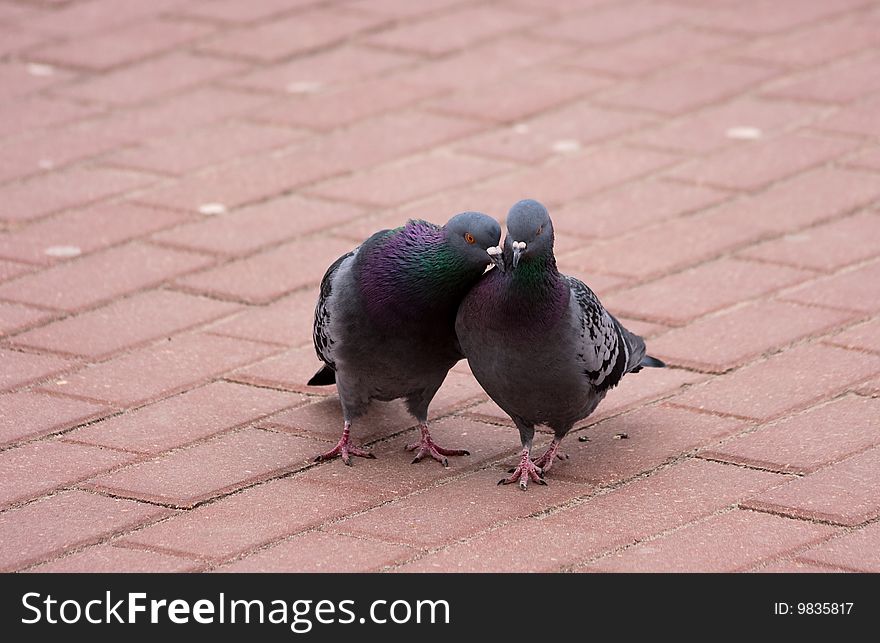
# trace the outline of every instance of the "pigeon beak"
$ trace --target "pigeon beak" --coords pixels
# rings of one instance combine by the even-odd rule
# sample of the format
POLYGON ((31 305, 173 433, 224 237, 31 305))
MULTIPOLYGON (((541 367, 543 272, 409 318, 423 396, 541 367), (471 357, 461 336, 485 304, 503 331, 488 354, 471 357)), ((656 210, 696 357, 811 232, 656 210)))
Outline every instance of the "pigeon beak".
POLYGON ((499 244, 499 246, 489 247, 486 251, 490 258, 492 263, 500 270, 503 272, 505 270, 503 258, 503 251, 499 244))
POLYGON ((527 243, 519 241, 514 241, 512 244, 513 253, 512 262, 512 266, 514 269, 517 267, 521 257, 526 248, 527 243))

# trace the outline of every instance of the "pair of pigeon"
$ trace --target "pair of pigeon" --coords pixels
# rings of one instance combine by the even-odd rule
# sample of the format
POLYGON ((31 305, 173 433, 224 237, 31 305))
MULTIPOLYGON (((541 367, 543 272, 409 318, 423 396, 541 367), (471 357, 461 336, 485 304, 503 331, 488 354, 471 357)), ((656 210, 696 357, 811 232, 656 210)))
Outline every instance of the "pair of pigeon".
POLYGON ((366 411, 371 400, 403 399, 420 426, 421 440, 406 447, 416 452, 413 463, 429 456, 447 466, 447 456, 468 455, 466 450, 442 448, 433 441, 427 425, 428 407, 452 366, 465 356, 477 381, 518 427, 522 445, 520 463, 499 484, 517 483, 525 491, 530 480, 540 484, 556 458, 561 440, 577 421, 588 416, 626 373, 664 364, 647 355, 644 340, 626 329, 604 308, 594 293, 580 280, 558 273, 553 251, 554 231, 547 209, 535 200, 522 200, 509 211, 504 247, 500 247, 501 229, 497 221, 479 212, 465 212, 452 217, 444 227, 414 219, 398 229, 380 231, 332 264, 322 280, 314 321, 314 345, 324 365, 309 382, 310 386, 336 384, 344 416, 343 434, 334 449, 316 457, 316 462, 338 456, 349 466, 351 456, 373 458, 371 453, 350 443, 351 423, 366 411), (535 425, 548 425, 556 435, 546 452, 534 460, 530 457, 535 425))

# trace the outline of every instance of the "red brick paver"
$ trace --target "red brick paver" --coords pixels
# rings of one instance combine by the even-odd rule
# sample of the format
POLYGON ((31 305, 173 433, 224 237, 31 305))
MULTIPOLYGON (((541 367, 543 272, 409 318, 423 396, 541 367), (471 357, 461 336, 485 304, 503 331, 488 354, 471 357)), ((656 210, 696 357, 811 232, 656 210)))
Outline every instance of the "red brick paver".
POLYGON ((301 396, 268 389, 256 389, 223 382, 216 382, 141 408, 131 413, 120 415, 106 421, 81 428, 66 434, 66 440, 136 452, 155 454, 191 443, 244 425, 286 408, 302 403, 301 396))
POLYGON ((326 268, 339 257, 352 249, 350 242, 330 237, 324 238, 323 243, 315 243, 313 239, 298 239, 258 254, 180 279, 177 283, 185 289, 220 298, 259 304, 267 303, 304 286, 318 284, 326 268), (264 279, 267 274, 273 274, 273 280, 264 279))
POLYGON ((190 23, 175 23, 165 20, 153 20, 134 24, 85 39, 77 39, 36 49, 31 55, 37 60, 67 67, 86 68, 96 70, 102 70, 138 60, 171 49, 176 46, 195 40, 211 31, 211 27, 190 23))
POLYGON ((0 494, 0 507, 5 508, 45 494, 61 486, 67 486, 133 460, 134 456, 116 451, 66 443, 61 441, 43 441, 32 443, 0 452, 0 470, 7 483, 0 494))
POLYGON ((97 542, 107 537, 162 517, 171 513, 167 509, 123 499, 116 499, 80 491, 67 491, 0 514, 0 535, 5 546, 0 554, 0 567, 5 571, 11 571, 58 555, 71 548, 97 542), (41 534, 41 538, 34 538, 35 533, 41 534))
POLYGON ((815 307, 811 308, 791 303, 775 301, 760 301, 697 320, 683 328, 673 330, 651 341, 651 352, 666 362, 712 372, 723 372, 744 364, 762 355, 805 337, 822 334, 851 319, 854 314, 843 311, 815 307))
POLYGON ((496 485, 500 473, 492 470, 464 477, 421 494, 416 494, 335 524, 332 530, 342 533, 377 537, 387 541, 429 547, 456 540, 488 527, 502 517, 515 518, 535 513, 548 504, 554 504, 588 493, 591 487, 584 485, 574 485, 558 481, 554 485, 535 489, 529 494, 520 494, 510 497, 510 488, 496 485), (473 487, 479 485, 487 488, 480 493, 480 497, 495 496, 495 502, 476 502, 473 498, 473 487))
POLYGON ((582 434, 590 440, 584 443, 573 436, 568 439, 565 449, 570 458, 553 466, 554 477, 579 480, 602 484, 616 483, 652 469, 701 445, 711 443, 742 430, 744 425, 738 420, 691 412, 662 405, 645 407, 602 423, 582 434))
POLYGON ((875 443, 873 432, 880 414, 880 400, 847 396, 770 425, 702 453, 704 457, 785 472, 810 473, 825 465, 870 447, 875 443))
POLYGON ((747 146, 741 146, 671 172, 670 176, 699 184, 739 190, 754 190, 807 169, 825 163, 855 148, 854 144, 844 141, 798 135, 790 135, 747 146))
POLYGON ((158 285, 183 273, 189 272, 213 263, 208 256, 162 248, 136 241, 132 245, 115 247, 74 261, 58 265, 41 272, 29 274, 0 286, 0 298, 73 312, 102 303, 121 296, 158 285))
POLYGON ((106 491, 114 495, 157 502, 179 507, 190 507, 210 498, 227 493, 282 472, 286 472, 304 466, 309 456, 320 447, 315 442, 258 429, 246 429, 140 463, 131 465, 116 472, 95 477, 85 484, 88 488, 106 491))
POLYGON ((179 213, 129 204, 115 204, 111 206, 98 205, 83 209, 71 211, 51 218, 42 220, 22 229, 0 237, 0 256, 13 260, 37 264, 52 263, 97 251, 182 222, 186 218, 179 213))
POLYGON ((55 374, 69 369, 73 366, 72 362, 52 356, 0 349, 0 363, 3 367, 0 373, 0 392, 21 387, 47 378, 55 374))
POLYGON ((117 300, 106 306, 44 326, 18 335, 12 340, 13 344, 27 348, 98 359, 104 358, 122 349, 131 348, 228 315, 238 309, 234 304, 201 298, 166 290, 154 290, 135 295, 129 298, 117 300))
POLYGON ((100 544, 28 569, 31 573, 118 573, 122 572, 139 573, 161 573, 198 571, 204 566, 201 562, 191 559, 145 550, 116 546, 108 544, 100 544))
POLYGON ((53 314, 47 311, 28 306, 10 303, 0 303, 0 335, 8 335, 20 330, 22 330, 52 318, 53 314))
POLYGON ((22 440, 30 439, 69 429, 73 427, 110 414, 112 409, 100 404, 33 392, 18 392, 0 395, 0 444, 4 445, 22 440))
POLYGON ((876 262, 851 271, 845 271, 826 280, 819 281, 791 292, 787 297, 792 301, 811 304, 822 305, 868 313, 875 313, 880 311, 880 278, 880 262, 876 262))
POLYGON ((368 505, 369 491, 338 493, 337 489, 318 484, 305 482, 302 478, 296 477, 271 481, 195 509, 164 522, 139 531, 125 539, 126 542, 148 547, 153 549, 209 559, 222 560, 332 519, 363 508, 368 505), (293 501, 302 509, 296 512, 284 510, 293 501))
POLYGON ((880 523, 874 523, 865 527, 831 540, 805 551, 798 557, 798 561, 810 562, 863 572, 880 572, 880 562, 878 544, 880 536, 880 523))
POLYGON ((841 461, 802 478, 793 481, 777 489, 763 493, 745 503, 753 508, 796 517, 821 520, 852 526, 880 516, 880 500, 876 495, 875 476, 880 458, 880 449, 875 448, 841 461))
POLYGON ((773 356, 766 360, 755 362, 741 369, 714 379, 704 385, 693 387, 670 402, 708 411, 761 420, 775 419, 793 411, 832 397, 880 371, 880 357, 819 344, 799 346, 773 356))
POLYGON ((195 386, 226 371, 276 352, 278 349, 268 345, 205 334, 193 334, 163 340, 158 343, 81 370, 45 385, 45 389, 55 393, 103 401, 123 407, 133 406, 195 386))
POLYGON ((880 242, 880 217, 872 213, 862 213, 857 215, 788 235, 778 240, 745 250, 741 254, 748 257, 765 260, 770 262, 829 272, 877 256, 880 242))
MULTIPOLYGON (((626 315, 674 324, 683 324, 702 316, 754 298, 769 295, 780 289, 802 282, 810 278, 814 273, 782 266, 773 266, 727 258, 723 258, 657 280, 650 283, 620 292, 606 298, 606 304, 614 311, 626 315), (725 288, 719 288, 718 283, 724 283, 725 288)), ((662 249, 655 249, 662 255, 662 249)))
POLYGON ((294 196, 265 201, 221 216, 212 216, 153 235, 152 240, 169 246, 233 256, 246 255, 283 240, 330 227, 356 217, 362 212, 361 208, 294 196))
POLYGON ((23 183, 10 185, 4 189, 5 200, 0 215, 0 220, 19 222, 37 218, 79 206, 84 206, 145 185, 154 180, 149 176, 126 171, 97 168, 80 169, 76 168, 68 171, 49 174, 35 178, 23 183))
POLYGON ((660 471, 648 478, 638 480, 603 495, 598 495, 572 508, 556 512, 548 516, 524 519, 483 534, 463 543, 456 543, 402 568, 406 571, 491 571, 501 569, 512 571, 549 571, 571 566, 617 548, 688 523, 732 504, 756 491, 782 483, 786 478, 778 475, 696 461, 689 461, 660 471), (522 545, 540 543, 535 555, 521 556, 522 545))
MULTIPOLYGON (((699 571, 816 572, 877 571, 880 363, 880 2, 876 0, 559 0, 250 0, 21 0, 0 3, 0 475, 0 569, 36 571, 699 571), (583 279, 626 326, 647 338, 648 351, 670 365, 627 376, 563 443, 566 459, 526 493, 494 485, 519 452, 518 432, 461 361, 429 407, 432 433, 440 445, 469 449, 471 456, 410 464, 418 429, 400 401, 376 404, 351 431, 378 459, 313 463, 338 440, 343 419, 335 386, 306 386, 317 367, 311 328, 318 286, 328 264, 375 232, 417 217, 440 223, 461 210, 482 210, 499 220, 519 198, 538 198, 551 209, 559 269, 583 279)), ((536 450, 551 438, 540 426, 536 450)))
POLYGON ((416 550, 403 545, 349 536, 342 534, 330 534, 320 531, 313 531, 287 540, 255 554, 218 569, 222 572, 348 572, 365 572, 374 571, 388 565, 404 561, 415 554, 416 550), (302 556, 303 550, 308 550, 311 554, 307 559, 302 556))
POLYGON ((716 572, 744 570, 768 558, 787 553, 807 545, 826 539, 835 532, 830 526, 784 520, 778 517, 741 511, 733 511, 683 529, 670 535, 630 548, 619 554, 613 554, 591 565, 587 570, 626 572, 712 571, 716 572), (735 547, 730 546, 731 541, 737 543, 735 547))

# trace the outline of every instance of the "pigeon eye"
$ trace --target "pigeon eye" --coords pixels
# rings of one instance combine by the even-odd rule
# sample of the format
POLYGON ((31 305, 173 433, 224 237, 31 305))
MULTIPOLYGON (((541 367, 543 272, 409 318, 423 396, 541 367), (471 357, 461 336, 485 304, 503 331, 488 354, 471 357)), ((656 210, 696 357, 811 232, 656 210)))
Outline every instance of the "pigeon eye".
POLYGON ((467 232, 464 236, 465 239, 468 244, 472 244, 475 243, 475 239, 473 235, 471 233, 467 232))

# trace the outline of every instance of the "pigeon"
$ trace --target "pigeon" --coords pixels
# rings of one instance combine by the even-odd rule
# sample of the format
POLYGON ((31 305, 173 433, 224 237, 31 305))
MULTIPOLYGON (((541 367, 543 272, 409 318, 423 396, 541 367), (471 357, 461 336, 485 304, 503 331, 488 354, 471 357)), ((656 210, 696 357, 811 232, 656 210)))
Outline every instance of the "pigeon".
POLYGON ((455 215, 443 227, 421 220, 410 220, 402 227, 377 232, 352 251, 340 257, 329 267, 321 282, 313 326, 315 350, 323 365, 307 384, 312 385, 336 385, 344 417, 343 434, 334 448, 314 458, 317 462, 339 457, 350 467, 352 456, 374 458, 370 452, 352 444, 350 438, 351 423, 364 413, 372 400, 388 401, 404 397, 408 410, 418 422, 422 439, 405 447, 416 452, 413 463, 429 456, 448 467, 447 456, 470 455, 466 450, 440 448, 433 440, 427 426, 428 407, 451 367, 463 358, 454 330, 456 311, 463 297, 500 254, 501 229, 499 223, 485 214, 470 211, 455 215))
POLYGON ((517 202, 509 211, 503 256, 496 262, 500 270, 490 270, 464 298, 456 318, 456 333, 473 374, 491 398, 512 418, 520 433, 522 448, 520 463, 499 484, 518 483, 526 491, 529 480, 542 484, 556 457, 565 458, 558 450, 561 441, 575 423, 591 414, 610 389, 617 385, 625 374, 647 367, 664 367, 663 362, 647 355, 644 340, 626 329, 604 308, 595 294, 581 280, 559 273, 553 252, 554 230, 546 207, 532 199, 517 202), (548 450, 533 461, 530 456, 535 425, 548 425, 555 433, 548 450))

